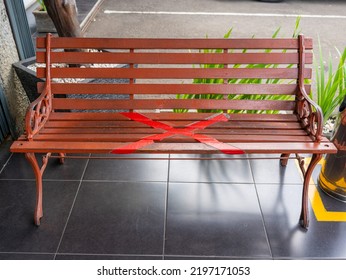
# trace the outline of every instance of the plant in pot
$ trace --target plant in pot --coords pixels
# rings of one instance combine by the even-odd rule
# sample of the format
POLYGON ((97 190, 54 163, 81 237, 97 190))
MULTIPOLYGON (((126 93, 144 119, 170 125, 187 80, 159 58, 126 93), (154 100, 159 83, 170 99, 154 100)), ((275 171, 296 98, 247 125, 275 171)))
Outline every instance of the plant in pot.
POLYGON ((343 101, 340 105, 338 115, 338 120, 334 130, 332 140, 339 151, 335 154, 331 154, 326 156, 325 160, 322 164, 322 168, 319 175, 318 180, 318 186, 324 191, 332 197, 342 201, 346 203, 346 166, 345 162, 346 154, 346 93, 343 97, 343 101))
POLYGON ((324 121, 324 130, 323 132, 325 136, 330 138, 333 132, 337 113, 336 109, 341 103, 343 99, 346 94, 346 66, 345 62, 346 58, 346 47, 343 51, 343 54, 338 51, 339 55, 339 62, 335 71, 333 71, 332 60, 331 55, 329 55, 329 59, 327 63, 328 70, 325 73, 325 66, 321 46, 319 41, 319 60, 315 59, 316 89, 316 94, 313 98, 321 108, 323 113, 324 121))
POLYGON ((49 15, 48 15, 46 7, 43 0, 37 0, 36 2, 39 4, 37 9, 34 10, 33 13, 36 23, 36 29, 38 33, 48 33, 48 32, 52 33, 56 33, 57 31, 53 22, 49 15))

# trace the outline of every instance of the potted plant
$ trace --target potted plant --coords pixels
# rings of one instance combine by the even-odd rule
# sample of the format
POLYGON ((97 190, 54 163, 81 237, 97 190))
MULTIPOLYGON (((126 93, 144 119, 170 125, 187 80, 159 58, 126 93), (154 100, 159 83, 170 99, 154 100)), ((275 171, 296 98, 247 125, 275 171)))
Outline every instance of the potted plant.
POLYGON ((345 92, 342 103, 340 105, 339 110, 338 119, 333 135, 332 140, 335 145, 338 149, 338 153, 334 154, 327 155, 325 160, 322 164, 322 168, 319 175, 318 180, 318 186, 324 191, 332 197, 342 201, 346 202, 346 179, 345 175, 346 167, 345 163, 346 151, 346 92, 345 92))
POLYGON ((319 60, 315 58, 314 62, 315 66, 316 82, 316 95, 312 96, 316 101, 321 108, 323 112, 324 122, 324 135, 329 138, 331 137, 334 129, 334 125, 336 118, 337 113, 336 110, 337 107, 342 101, 346 95, 346 47, 341 54, 338 50, 339 58, 339 62, 335 71, 333 71, 331 54, 329 55, 329 59, 327 63, 328 70, 325 74, 325 65, 323 57, 322 50, 321 46, 319 41, 319 60))
POLYGON ((36 25, 36 29, 38 33, 46 33, 50 32, 51 33, 55 33, 57 32, 52 20, 51 19, 47 12, 47 10, 43 0, 37 0, 36 2, 40 5, 33 12, 34 18, 35 16, 36 25))

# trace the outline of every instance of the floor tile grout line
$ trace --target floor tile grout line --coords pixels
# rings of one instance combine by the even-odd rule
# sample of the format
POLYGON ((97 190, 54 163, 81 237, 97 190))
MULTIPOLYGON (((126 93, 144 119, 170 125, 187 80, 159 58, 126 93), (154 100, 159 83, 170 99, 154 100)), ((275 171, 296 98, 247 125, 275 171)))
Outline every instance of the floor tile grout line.
POLYGON ((18 251, 19 252, 15 251, 0 251, 0 254, 12 254, 25 255, 23 254, 30 255, 52 255, 55 253, 43 252, 34 252, 18 251))
POLYGON ((115 254, 109 253, 75 253, 71 252, 73 253, 58 253, 55 255, 60 256, 64 255, 67 256, 106 256, 125 257, 129 256, 134 257, 160 257, 163 255, 159 254, 134 254, 128 253, 130 254, 122 253, 118 253, 120 254, 114 253, 115 254))
POLYGON ((228 181, 230 182, 220 181, 205 180, 203 181, 171 181, 171 183, 180 184, 214 184, 227 185, 231 184, 244 185, 254 184, 254 182, 246 182, 228 181))
POLYGON ((174 255, 164 255, 165 259, 174 258, 179 258, 177 259, 183 258, 192 259, 190 260, 197 259, 195 260, 206 259, 204 258, 208 259, 223 260, 223 259, 228 260, 272 260, 272 258, 271 257, 263 256, 251 256, 253 257, 245 256, 240 256, 236 255, 232 256, 224 255, 182 255, 178 254, 176 255, 172 254, 174 255))
POLYGON ((83 181, 84 176, 86 172, 87 166, 88 168, 88 164, 90 160, 91 159, 88 159, 84 168, 83 172, 81 176, 77 190, 72 203, 68 216, 59 241, 56 251, 54 254, 54 258, 53 259, 55 260, 60 248, 65 232, 71 215, 80 189, 83 181))
POLYGON ((164 222, 163 242, 162 257, 163 260, 165 255, 166 237, 167 224, 168 208, 168 196, 170 177, 170 162, 171 164, 170 157, 170 153, 168 157, 167 175, 166 189, 165 202, 164 222))
POLYGON ((263 213, 262 207, 261 205, 259 196, 257 188, 257 183, 256 183, 254 174, 253 169, 252 161, 250 160, 249 162, 250 166, 250 170, 252 175, 253 181, 254 182, 253 185, 254 185, 257 198, 258 204, 260 210, 262 222, 264 230, 265 235, 270 252, 270 255, 272 259, 273 257, 272 247, 271 245, 269 237, 266 226, 263 213))
POLYGON ((166 180, 98 180, 94 179, 90 180, 91 179, 86 179, 82 181, 84 182, 88 182, 92 183, 96 182, 107 183, 166 183, 166 180))
POLYGON ((11 153, 11 154, 2 167, 0 171, 0 175, 1 174, 8 164, 11 159, 13 155, 13 153, 11 153))
POLYGON ((21 178, 16 179, 10 178, 0 178, 0 181, 25 181, 36 182, 36 179, 29 178, 25 179, 26 178, 21 179, 21 178))
MULTIPOLYGON (((243 182, 231 181, 227 182, 223 181, 171 181, 171 183, 184 184, 194 184, 198 183, 209 184, 234 184, 243 185, 254 184, 254 182, 243 182)), ((142 183, 140 182, 149 183, 166 183, 166 180, 162 181, 144 181, 140 180, 136 181, 128 180, 83 180, 83 182, 88 182, 115 183, 142 183)), ((81 180, 77 179, 69 179, 65 180, 53 179, 43 179, 43 182, 78 182, 81 180)), ((4 178, 0 178, 0 182, 3 181, 31 181, 35 182, 36 180, 31 178, 23 179, 4 178)), ((269 182, 267 183, 259 182, 255 184, 258 185, 277 185, 281 183, 279 182, 269 182)), ((293 185, 293 186, 297 185, 301 186, 302 183, 295 182, 291 183, 289 182, 285 182, 285 185, 293 185)), ((311 183, 310 185, 315 185, 311 183)))
MULTIPOLYGON (((158 181, 154 180, 147 180, 149 181, 143 180, 90 180, 86 179, 88 180, 83 180, 83 182, 89 182, 94 183, 92 182, 111 183, 118 183, 116 182, 123 183, 142 183, 140 182, 149 183, 166 183, 166 180, 162 180, 158 181)), ((78 182, 81 180, 79 179, 44 179, 43 177, 43 182, 78 182)), ((36 181, 36 179, 32 178, 17 178, 19 179, 13 178, 0 178, 0 181, 36 181)))

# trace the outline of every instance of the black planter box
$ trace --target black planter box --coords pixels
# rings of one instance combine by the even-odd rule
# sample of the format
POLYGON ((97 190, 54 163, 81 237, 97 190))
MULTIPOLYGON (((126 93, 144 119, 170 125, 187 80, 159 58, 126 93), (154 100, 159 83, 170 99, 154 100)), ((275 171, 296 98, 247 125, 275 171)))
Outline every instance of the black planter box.
POLYGON ((37 88, 37 84, 38 82, 42 82, 45 80, 36 77, 36 72, 28 68, 29 65, 33 65, 36 61, 36 57, 33 57, 26 59, 13 64, 14 70, 15 68, 16 73, 19 78, 24 89, 30 101, 31 102, 32 102, 38 97, 37 88))

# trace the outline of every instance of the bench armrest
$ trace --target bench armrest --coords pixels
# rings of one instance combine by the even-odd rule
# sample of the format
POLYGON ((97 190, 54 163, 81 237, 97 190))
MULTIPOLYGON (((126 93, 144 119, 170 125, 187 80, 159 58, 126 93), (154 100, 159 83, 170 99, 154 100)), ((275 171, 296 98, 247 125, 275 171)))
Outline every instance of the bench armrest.
POLYGON ((320 142, 322 138, 323 118, 322 111, 318 104, 313 101, 306 92, 304 86, 299 86, 299 91, 297 103, 297 112, 303 127, 309 132, 311 136, 313 136, 316 142, 320 142))
POLYGON ((27 140, 32 140, 34 135, 37 134, 47 121, 51 111, 52 111, 52 96, 50 87, 46 83, 42 92, 40 96, 34 101, 30 104, 26 114, 26 120, 25 118, 26 126, 27 140))

